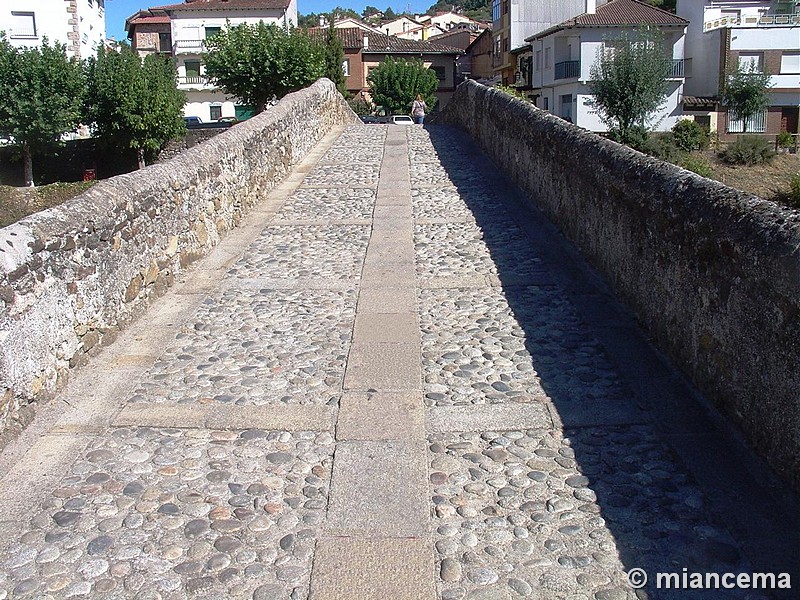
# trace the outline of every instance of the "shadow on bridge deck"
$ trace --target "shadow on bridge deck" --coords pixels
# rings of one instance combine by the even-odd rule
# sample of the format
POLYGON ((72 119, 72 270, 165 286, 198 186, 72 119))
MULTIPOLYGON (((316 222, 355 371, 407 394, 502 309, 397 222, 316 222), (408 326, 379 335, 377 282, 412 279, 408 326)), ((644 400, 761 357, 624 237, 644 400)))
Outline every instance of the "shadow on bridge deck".
MULTIPOLYGON (((425 127, 443 168, 473 214, 492 259, 508 305, 525 334, 525 343, 558 426, 562 427, 580 472, 587 478, 626 570, 641 567, 653 578, 656 572, 791 573, 794 590, 773 593, 779 598, 795 598, 799 583, 800 530, 797 498, 743 442, 740 436, 650 344, 628 310, 617 303, 606 284, 580 257, 576 249, 504 178, 465 133, 442 126, 425 127)), ((657 590, 649 583, 647 598, 771 597, 769 591, 692 592, 657 590)))

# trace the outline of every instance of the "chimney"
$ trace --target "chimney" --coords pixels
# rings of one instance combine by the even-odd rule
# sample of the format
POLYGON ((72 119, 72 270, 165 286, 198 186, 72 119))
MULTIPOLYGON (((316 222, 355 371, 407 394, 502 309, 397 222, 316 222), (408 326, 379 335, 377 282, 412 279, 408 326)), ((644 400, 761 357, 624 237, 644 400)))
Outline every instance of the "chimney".
POLYGON ((369 47, 369 37, 367 33, 365 31, 363 38, 363 49, 368 49, 369 47))
POLYGON ((586 11, 584 11, 588 14, 594 14, 596 11, 597 1, 595 0, 586 0, 586 11))

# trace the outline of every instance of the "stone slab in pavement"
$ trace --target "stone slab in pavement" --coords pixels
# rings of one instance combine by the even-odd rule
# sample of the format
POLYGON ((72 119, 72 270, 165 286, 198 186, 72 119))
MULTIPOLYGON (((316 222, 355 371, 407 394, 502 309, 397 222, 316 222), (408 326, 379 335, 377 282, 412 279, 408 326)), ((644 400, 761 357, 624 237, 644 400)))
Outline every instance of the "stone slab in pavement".
POLYGON ((336 440, 359 440, 366 441, 423 439, 425 429, 425 417, 421 394, 417 392, 404 392, 400 393, 383 392, 379 393, 346 393, 342 396, 336 430, 336 440))
POLYGON ((420 343, 369 343, 361 342, 352 344, 345 374, 344 383, 345 390, 358 391, 366 391, 417 390, 421 389, 421 368, 419 359, 420 343))
POLYGON ((434 582, 434 566, 431 542, 425 538, 401 538, 331 537, 318 541, 312 576, 311 595, 312 600, 433 600, 437 597, 434 582))
POLYGON ((381 440, 377 441, 341 441, 337 443, 331 486, 331 492, 326 529, 328 534, 360 536, 391 537, 423 536, 428 534, 430 526, 426 460, 426 445, 424 441, 381 440))

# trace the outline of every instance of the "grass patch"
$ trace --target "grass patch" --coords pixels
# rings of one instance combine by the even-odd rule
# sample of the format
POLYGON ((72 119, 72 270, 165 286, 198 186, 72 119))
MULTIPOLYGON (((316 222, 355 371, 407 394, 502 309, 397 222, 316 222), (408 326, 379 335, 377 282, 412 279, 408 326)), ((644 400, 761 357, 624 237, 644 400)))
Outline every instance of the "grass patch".
POLYGON ((58 205, 84 192, 97 182, 94 181, 89 182, 57 183, 31 188, 22 188, 7 186, 0 186, 0 227, 6 227, 32 214, 58 205))

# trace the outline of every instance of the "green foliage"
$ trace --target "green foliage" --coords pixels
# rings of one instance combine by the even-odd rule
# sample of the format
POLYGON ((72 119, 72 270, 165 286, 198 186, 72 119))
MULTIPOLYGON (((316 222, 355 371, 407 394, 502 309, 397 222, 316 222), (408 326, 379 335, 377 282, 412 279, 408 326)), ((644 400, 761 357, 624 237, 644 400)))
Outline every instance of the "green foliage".
POLYGON ((366 101, 363 98, 357 97, 348 100, 348 103, 352 110, 359 116, 371 115, 375 110, 375 105, 366 101))
POLYGON ((677 146, 674 134, 667 132, 650 134, 642 146, 638 149, 645 153, 655 157, 674 164, 678 164, 684 157, 684 152, 677 146))
POLYGON ((775 154, 769 141, 764 137, 753 135, 742 135, 722 153, 722 159, 729 164, 750 166, 754 165, 767 163, 771 161, 775 154))
POLYGON ((434 71, 425 67, 419 59, 408 61, 401 59, 397 61, 388 56, 380 65, 371 70, 367 79, 371 87, 370 93, 375 103, 386 108, 389 114, 398 113, 407 113, 417 94, 421 94, 430 110, 436 103, 435 91, 438 87, 438 80, 434 71))
POLYGON ((384 12, 384 20, 389 21, 396 19, 398 16, 389 5, 384 12))
POLYGON ((638 126, 634 125, 623 132, 618 129, 611 129, 607 134, 608 138, 619 143, 625 144, 633 148, 644 152, 649 139, 649 134, 646 128, 642 126, 638 126))
POLYGON ((359 14, 353 9, 337 6, 328 13, 311 13, 304 15, 298 15, 298 22, 297 26, 302 29, 306 29, 320 26, 320 17, 322 17, 329 22, 333 21, 338 18, 349 17, 356 18, 360 18, 359 14))
POLYGON ((795 138, 792 134, 787 131, 782 131, 776 136, 776 140, 778 147, 783 148, 793 148, 796 144, 795 138))
POLYGON ((793 207, 800 208, 800 173, 795 173, 797 174, 793 174, 790 180, 790 190, 788 196, 788 204, 793 207))
POLYGON ((681 119, 672 127, 672 135, 676 146, 686 152, 690 152, 696 149, 703 149, 707 147, 709 142, 709 134, 707 130, 693 120, 687 119, 681 119))
POLYGON ((528 102, 530 101, 529 99, 525 94, 514 87, 502 85, 495 85, 495 89, 521 100, 528 102))
POLYGON ((766 109, 769 102, 768 91, 772 86, 770 74, 765 71, 760 72, 757 64, 752 62, 745 66, 738 64, 736 69, 728 74, 722 96, 722 101, 736 118, 743 119, 745 133, 747 122, 750 118, 766 109))
POLYGON ((152 158, 167 141, 178 137, 185 132, 185 124, 182 117, 185 95, 177 89, 175 68, 170 58, 150 54, 142 61, 137 54, 128 48, 124 48, 119 52, 107 51, 101 48, 96 59, 91 57, 87 62, 87 89, 86 110, 87 118, 95 127, 97 135, 105 146, 123 149, 128 148, 136 150, 140 168, 144 166, 145 156, 152 158))
POLYGON ((658 8, 674 13, 676 12, 676 0, 646 0, 647 3, 658 8))
POLYGON ((709 178, 713 178, 714 173, 709 163, 701 157, 689 154, 690 155, 685 156, 679 164, 685 169, 693 172, 703 177, 709 178))
POLYGON ((666 57, 662 38, 658 30, 641 28, 633 37, 625 31, 619 38, 605 41, 605 48, 599 51, 595 62, 591 68, 591 79, 588 84, 594 96, 591 105, 595 107, 601 120, 623 140, 629 137, 629 130, 635 126, 646 127, 653 116, 664 104, 667 86, 666 79, 671 71, 671 62, 666 57))
POLYGON ((51 46, 45 37, 40 48, 16 49, 0 36, 0 136, 12 138, 21 147, 26 184, 33 186, 32 153, 56 144, 63 134, 76 128, 80 121, 84 86, 83 70, 77 59, 67 59, 65 46, 56 43, 51 46))
POLYGON ((206 41, 207 51, 203 56, 207 77, 227 93, 237 97, 247 104, 255 105, 257 114, 262 112, 274 95, 279 99, 289 93, 306 87, 325 74, 325 49, 313 40, 304 31, 294 28, 289 33, 274 24, 267 25, 260 21, 257 25, 241 24, 233 27, 229 26, 211 39, 206 41))
POLYGON ((326 36, 325 49, 325 76, 333 82, 341 94, 346 97, 348 95, 345 78, 343 70, 344 52, 342 43, 335 33, 334 22, 331 18, 326 36))

